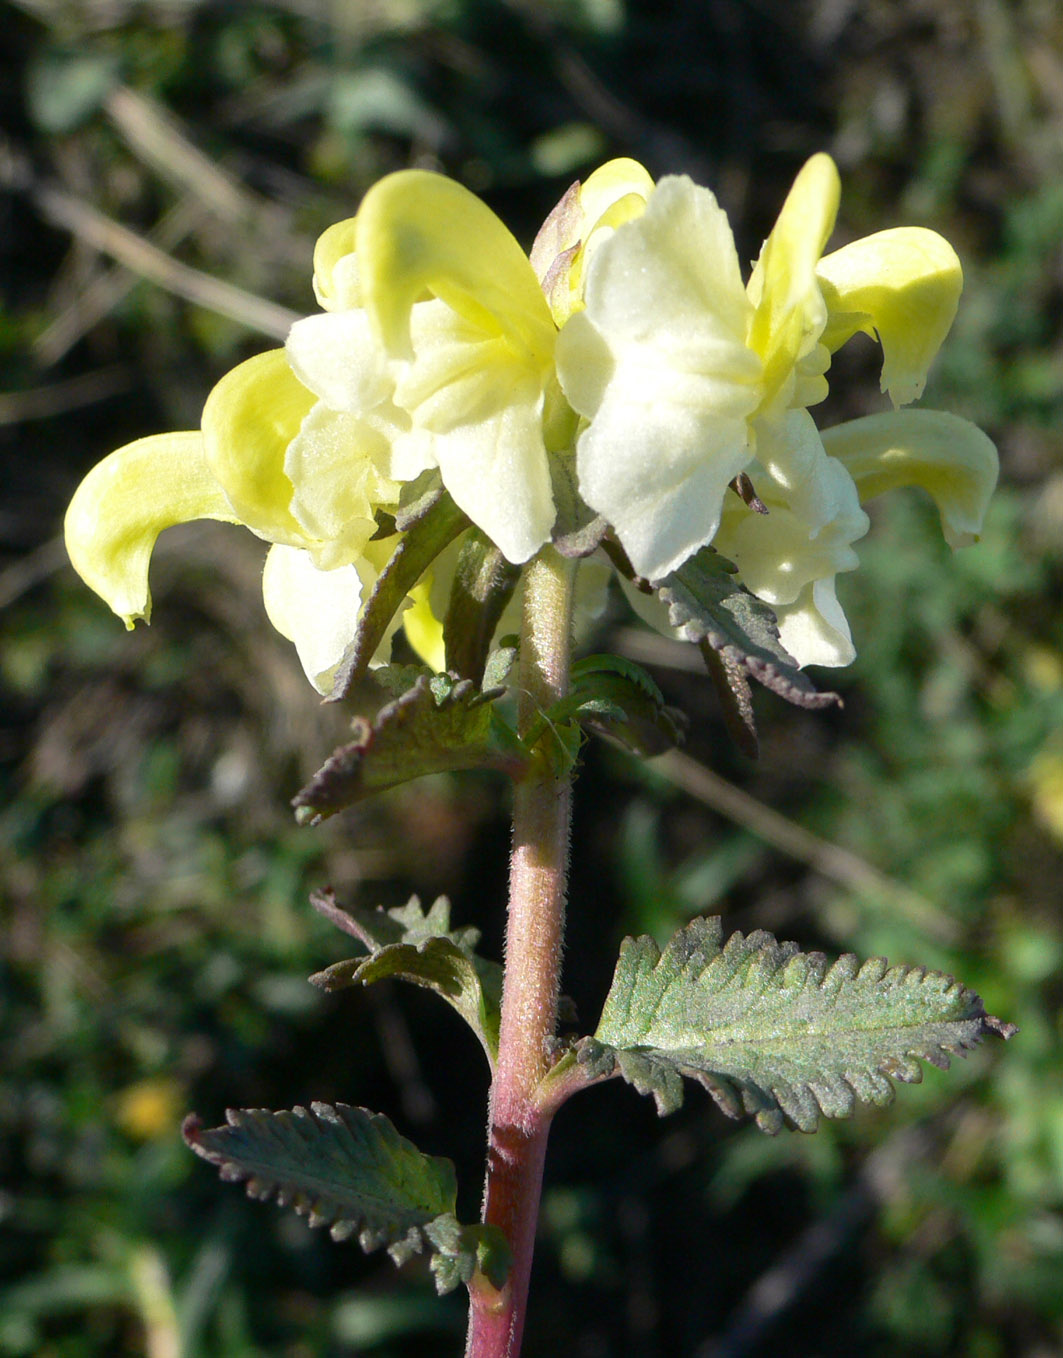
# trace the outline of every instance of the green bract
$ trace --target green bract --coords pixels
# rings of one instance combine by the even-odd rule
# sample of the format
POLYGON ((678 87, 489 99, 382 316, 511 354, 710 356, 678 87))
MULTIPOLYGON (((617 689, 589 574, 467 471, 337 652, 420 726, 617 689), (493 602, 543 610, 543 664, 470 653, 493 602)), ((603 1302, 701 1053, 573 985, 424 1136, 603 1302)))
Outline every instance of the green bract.
MULTIPOLYGON (((323 310, 294 324, 285 347, 243 362, 217 384, 205 404, 201 431, 154 436, 119 449, 92 471, 75 494, 65 524, 74 567, 128 624, 151 615, 147 565, 158 533, 171 524, 201 517, 242 523, 272 545, 263 581, 268 616, 296 645, 308 677, 327 693, 372 587, 401 543, 406 501, 436 485, 514 566, 524 564, 552 539, 599 515, 641 581, 655 584, 709 543, 737 564, 743 583, 777 613, 782 643, 798 664, 846 664, 854 650, 835 590, 835 575, 858 564, 853 545, 869 526, 860 502, 896 484, 922 485, 934 497, 954 546, 976 537, 996 475, 996 450, 975 426, 947 414, 894 410, 819 432, 808 409, 825 397, 832 352, 859 330, 878 338, 883 350, 882 384, 895 406, 915 400, 956 310, 963 279, 952 247, 930 230, 907 228, 878 233, 824 256, 840 198, 837 170, 822 154, 803 167, 746 284, 729 225, 713 194, 682 176, 653 180, 633 160, 612 161, 567 192, 543 225, 529 258, 489 208, 456 182, 421 171, 399 171, 370 189, 356 217, 327 229, 314 252, 314 291, 323 310), (744 473, 756 497, 728 489, 744 473)), ((439 669, 450 565, 442 561, 405 596, 407 634, 429 664, 439 669)))

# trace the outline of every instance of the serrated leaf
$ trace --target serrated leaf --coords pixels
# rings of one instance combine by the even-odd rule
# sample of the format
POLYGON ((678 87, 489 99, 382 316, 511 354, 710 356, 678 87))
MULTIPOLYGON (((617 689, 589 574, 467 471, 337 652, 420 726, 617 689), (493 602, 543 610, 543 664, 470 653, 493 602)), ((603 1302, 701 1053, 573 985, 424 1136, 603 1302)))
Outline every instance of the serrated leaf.
POLYGON ((633 662, 614 655, 592 655, 576 663, 572 669, 572 693, 549 714, 553 720, 571 716, 589 729, 615 740, 642 757, 651 757, 683 743, 687 720, 679 710, 667 705, 657 684, 643 669, 633 662))
POLYGON ((499 691, 481 692, 470 681, 420 673, 403 693, 381 707, 373 718, 357 717, 352 722, 353 740, 335 751, 313 778, 291 801, 300 823, 315 824, 368 796, 428 774, 471 769, 493 769, 517 778, 529 760, 490 708, 499 691))
POLYGON ((258 1109, 228 1110, 226 1126, 206 1130, 194 1115, 186 1119, 182 1133, 191 1150, 219 1168, 223 1180, 245 1183, 249 1197, 265 1200, 271 1198, 308 1218, 311 1226, 328 1226, 333 1239, 355 1238, 367 1253, 383 1246, 398 1265, 426 1249, 431 1250, 438 1291, 447 1291, 470 1278, 483 1257, 496 1276, 505 1269, 505 1243, 482 1227, 462 1227, 453 1216, 457 1186, 451 1161, 426 1155, 400 1134, 385 1116, 347 1105, 316 1103, 276 1113, 258 1109))
POLYGON ((450 930, 450 904, 444 896, 437 899, 425 915, 416 896, 405 906, 388 910, 340 909, 331 893, 320 893, 310 897, 315 907, 361 941, 369 951, 369 956, 341 961, 310 977, 311 983, 328 992, 355 985, 367 985, 385 978, 399 978, 434 991, 456 1010, 475 1032, 493 1069, 497 1054, 503 973, 502 966, 473 952, 480 936, 477 929, 450 930))
POLYGON ((365 674, 370 661, 380 645, 391 621, 411 590, 442 550, 469 527, 469 520, 446 492, 437 489, 426 494, 396 517, 395 526, 403 531, 401 539, 363 606, 356 633, 337 671, 333 689, 326 702, 340 701, 348 695, 353 684, 365 674))
POLYGON ((388 908, 341 907, 336 901, 334 892, 330 888, 310 895, 313 907, 344 931, 359 940, 371 952, 392 944, 417 944, 430 938, 443 937, 471 952, 479 941, 481 932, 472 925, 455 930, 450 927, 450 900, 445 896, 437 897, 426 913, 417 895, 413 895, 404 906, 388 908))
POLYGON ((946 1070, 952 1055, 963 1055, 989 1031, 1009 1037, 1016 1030, 987 1015, 978 996, 948 975, 919 967, 893 966, 880 957, 861 964, 850 954, 830 963, 822 953, 801 953, 795 943, 779 943, 768 933, 734 934, 723 944, 720 919, 696 919, 675 935, 662 953, 650 937, 625 940, 596 1034, 578 1044, 577 1059, 585 1067, 588 1081, 618 1073, 642 1093, 652 1094, 662 1115, 682 1103, 682 1075, 699 1081, 728 1116, 754 1115, 761 1129, 775 1133, 787 1119, 802 1131, 815 1131, 820 1116, 848 1117, 858 1099, 880 1105, 894 1098, 893 1080, 919 1082, 922 1060, 946 1070))
POLYGON ((755 739, 747 675, 774 693, 799 707, 818 709, 841 701, 835 693, 820 693, 780 643, 776 618, 771 609, 743 586, 736 575, 734 566, 710 547, 704 547, 656 586, 657 595, 669 606, 669 622, 686 639, 719 653, 720 664, 709 663, 710 673, 721 693, 734 695, 724 703, 730 718, 746 731, 745 748, 755 739))
POLYGON ((466 536, 459 553, 444 623, 444 638, 447 670, 482 685, 491 641, 520 576, 520 569, 507 561, 499 549, 479 530, 474 528, 466 536))
POLYGON ((483 1224, 461 1225, 454 1216, 441 1216, 424 1229, 434 1249, 430 1266, 436 1281, 437 1290, 442 1294, 450 1291, 462 1283, 468 1284, 477 1270, 499 1290, 504 1284, 512 1263, 512 1254, 506 1238, 498 1227, 483 1224))

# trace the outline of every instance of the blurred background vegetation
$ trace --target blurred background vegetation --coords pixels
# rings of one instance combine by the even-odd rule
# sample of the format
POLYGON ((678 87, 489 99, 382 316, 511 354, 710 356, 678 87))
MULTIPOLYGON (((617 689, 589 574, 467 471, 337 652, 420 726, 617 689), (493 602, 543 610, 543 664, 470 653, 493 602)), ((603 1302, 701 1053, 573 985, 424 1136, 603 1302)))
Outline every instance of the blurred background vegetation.
MULTIPOLYGON (((952 558, 918 496, 877 505, 860 572, 840 582, 860 656, 838 680, 845 709, 809 715, 759 695, 763 756, 755 766, 729 748, 709 686, 684 651, 637 633, 619 605, 594 644, 640 658, 693 721, 685 759, 644 767, 603 745, 588 746, 578 799, 566 989, 593 1024, 624 932, 666 936, 692 914, 718 911, 731 926, 954 971, 1023 1032, 849 1122, 773 1139, 726 1121, 698 1092, 665 1124, 629 1089, 608 1085, 564 1109, 552 1140, 527 1355, 797 1355, 1053 1355, 1063 1351, 1063 906, 1063 10, 1056 0, 254 0, 22 0, 0 4, 0 269, 0 900, 0 1354, 14 1358, 320 1358, 458 1353, 464 1325, 461 1297, 436 1299, 426 1272, 333 1244, 276 1207, 252 1204, 181 1146, 182 1113, 342 1099, 386 1110, 423 1149, 456 1159, 467 1213, 479 1203, 486 1075, 477 1049, 449 1012, 418 991, 320 995, 304 979, 349 951, 305 899, 322 884, 366 905, 450 893, 456 917, 499 950, 507 831, 505 787, 473 776, 420 783, 316 830, 295 828, 286 800, 342 733, 262 614, 257 540, 217 524, 166 534, 154 567, 155 623, 130 635, 72 575, 56 534, 77 479, 110 448, 145 433, 195 425, 208 388, 227 367, 283 336, 288 311, 309 312, 311 245, 384 172, 411 164, 443 169, 486 197, 525 242, 569 183, 609 155, 634 154, 656 174, 682 170, 717 190, 751 259, 805 156, 828 148, 842 166, 844 197, 836 242, 888 225, 924 222, 950 237, 966 263, 967 294, 924 401, 976 419, 1000 444, 1004 480, 981 545, 952 558)), ((871 343, 841 356, 829 420, 882 407, 871 343)))

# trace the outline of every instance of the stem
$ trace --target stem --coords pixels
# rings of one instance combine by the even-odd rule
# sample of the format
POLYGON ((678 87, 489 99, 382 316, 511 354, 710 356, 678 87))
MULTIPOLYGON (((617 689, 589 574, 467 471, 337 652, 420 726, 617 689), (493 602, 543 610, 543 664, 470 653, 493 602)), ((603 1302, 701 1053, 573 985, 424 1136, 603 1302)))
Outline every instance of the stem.
MULTIPOLYGON (((571 808, 572 770, 558 774, 554 762, 541 754, 515 790, 509 903, 498 1058, 490 1098, 484 1221, 502 1229, 514 1254, 510 1278, 500 1292, 478 1274, 470 1286, 470 1319, 465 1358, 517 1358, 521 1346, 546 1146, 552 1112, 544 1111, 535 1098, 535 1090, 549 1069, 556 1028, 563 936, 571 808)), ((525 570, 519 668, 520 704, 518 717, 521 734, 568 691, 573 567, 548 546, 525 570)))

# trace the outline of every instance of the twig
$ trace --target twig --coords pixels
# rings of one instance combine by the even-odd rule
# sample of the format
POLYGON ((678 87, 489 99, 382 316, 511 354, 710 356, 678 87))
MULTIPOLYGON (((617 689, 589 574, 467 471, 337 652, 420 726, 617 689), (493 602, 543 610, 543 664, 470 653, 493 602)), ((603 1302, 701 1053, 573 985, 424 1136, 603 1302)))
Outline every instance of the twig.
POLYGON ((90 205, 52 185, 42 184, 31 188, 32 196, 43 216, 141 276, 175 295, 278 340, 285 339, 298 314, 173 259, 150 241, 109 218, 90 205))
POLYGON ((123 365, 115 364, 73 378, 18 392, 0 393, 0 426, 16 424, 62 414, 106 399, 130 387, 130 375, 123 365))
POLYGON ((0 572, 0 609, 7 607, 36 585, 65 566, 68 560, 62 536, 57 535, 0 572))
POLYGON ((806 1291, 824 1267, 879 1204, 893 1197, 897 1179, 909 1175, 912 1162, 926 1157, 933 1140, 927 1127, 903 1128, 867 1157, 856 1179, 831 1212, 812 1223, 752 1285, 722 1335, 704 1343, 696 1351, 695 1358, 745 1358, 781 1318, 786 1310, 806 1291))
MULTIPOLYGON (((120 265, 101 270, 91 281, 77 292, 75 300, 60 313, 35 340, 33 345, 35 356, 46 367, 54 365, 137 285, 138 278, 120 265)), ((196 230, 206 216, 205 205, 190 198, 180 202, 163 216, 149 234, 148 240, 160 249, 168 252, 196 230)))
POLYGON ((147 97, 124 86, 118 86, 109 93, 104 103, 105 112, 132 150, 162 178, 200 200, 225 221, 238 222, 254 214, 258 207, 256 200, 212 160, 195 146, 171 114, 147 97))
POLYGON ((654 768, 677 786, 769 844, 850 890, 886 897, 896 909, 938 942, 955 943, 958 936, 957 927, 923 896, 900 883, 850 851, 817 836, 772 809, 680 751, 669 751, 654 762, 654 768))

